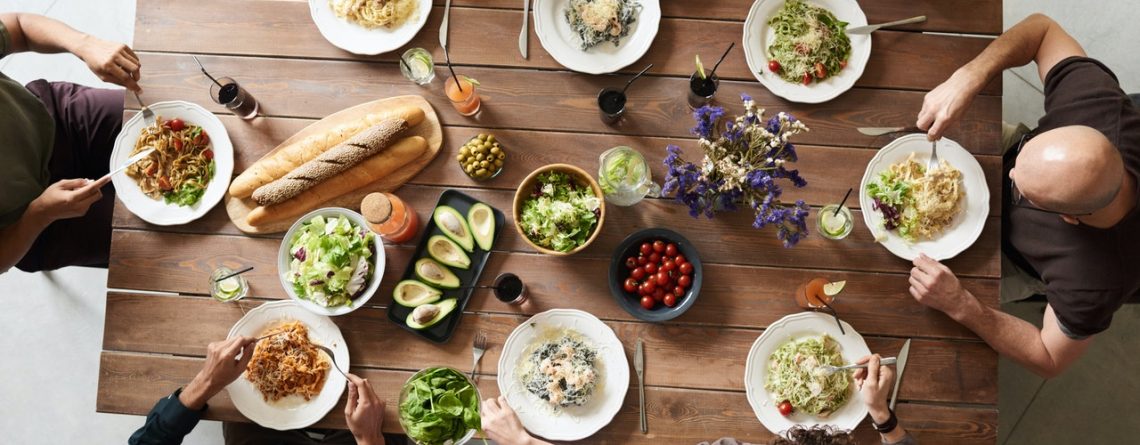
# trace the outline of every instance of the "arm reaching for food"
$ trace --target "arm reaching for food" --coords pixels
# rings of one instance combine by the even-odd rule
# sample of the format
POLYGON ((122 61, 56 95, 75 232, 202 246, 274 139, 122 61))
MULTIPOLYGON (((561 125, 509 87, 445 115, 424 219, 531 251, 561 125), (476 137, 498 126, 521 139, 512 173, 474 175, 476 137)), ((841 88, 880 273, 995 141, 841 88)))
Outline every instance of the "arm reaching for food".
POLYGON ((1014 360, 1044 378, 1056 377, 1085 352, 1092 338, 1072 339, 1063 332, 1051 306, 1047 306, 1042 329, 1038 329, 1030 323, 981 304, 970 292, 964 289, 949 268, 921 254, 915 261, 910 277, 910 292, 919 302, 941 311, 973 331, 1000 354, 1014 360))
POLYGON ((899 445, 916 443, 902 427, 898 425, 894 412, 889 409, 888 399, 895 382, 895 374, 891 368, 880 364, 881 358, 877 353, 860 359, 855 363, 860 364, 868 363, 867 368, 857 370, 853 376, 855 384, 858 389, 875 425, 888 428, 888 431, 880 431, 881 439, 883 444, 899 445))
POLYGON ((10 35, 11 46, 9 53, 32 51, 40 53, 52 53, 69 52, 79 57, 99 79, 120 85, 134 91, 141 91, 137 83, 140 78, 141 62, 132 49, 125 44, 103 40, 88 34, 82 33, 57 20, 36 14, 22 13, 0 13, 0 18, 10 35))
POLYGON ((382 428, 385 403, 376 394, 367 380, 350 373, 346 375, 349 380, 345 414, 346 422, 358 445, 382 445, 386 443, 382 433, 382 428))
POLYGON ((20 261, 33 245, 40 233, 55 220, 79 217, 87 213, 90 206, 102 198, 100 188, 103 184, 81 179, 65 179, 52 184, 30 203, 18 220, 0 229, 0 273, 6 272, 20 261))
POLYGON ((482 428, 485 434, 497 443, 505 445, 552 445, 547 442, 533 437, 526 431, 514 410, 509 405, 505 397, 501 396, 497 398, 487 399, 482 402, 481 412, 482 428))
POLYGON ((1025 65, 1032 61, 1037 62, 1039 75, 1043 81, 1054 65, 1068 57, 1086 55, 1080 44, 1053 20, 1043 14, 1033 14, 1005 32, 993 42, 977 57, 953 73, 950 78, 925 95, 922 108, 918 115, 916 127, 928 131, 928 139, 933 140, 941 138, 949 126, 957 122, 984 86, 1006 69, 1025 65))

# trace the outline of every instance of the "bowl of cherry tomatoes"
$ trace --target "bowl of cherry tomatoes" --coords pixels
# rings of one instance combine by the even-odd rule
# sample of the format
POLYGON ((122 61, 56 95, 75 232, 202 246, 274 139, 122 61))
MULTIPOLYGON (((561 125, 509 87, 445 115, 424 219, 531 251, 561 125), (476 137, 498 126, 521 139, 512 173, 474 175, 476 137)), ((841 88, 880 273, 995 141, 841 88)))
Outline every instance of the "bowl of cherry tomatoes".
POLYGON ((616 249, 609 270, 609 281, 611 293, 622 308, 640 320, 654 322, 668 321, 679 316, 691 307, 698 296, 702 281, 701 262, 695 247, 679 233, 662 228, 640 230, 627 237, 616 249))

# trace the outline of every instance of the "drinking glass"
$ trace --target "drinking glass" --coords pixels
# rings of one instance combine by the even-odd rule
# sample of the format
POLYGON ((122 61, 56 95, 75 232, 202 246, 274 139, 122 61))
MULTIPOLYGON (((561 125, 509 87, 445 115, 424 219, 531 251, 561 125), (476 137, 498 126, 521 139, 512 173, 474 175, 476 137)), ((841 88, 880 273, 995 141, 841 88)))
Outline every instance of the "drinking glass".
POLYGON ((250 95, 248 91, 241 87, 236 81, 229 77, 219 77, 216 83, 212 83, 210 87, 210 96, 215 102, 224 106, 234 114, 240 118, 248 120, 256 117, 259 109, 258 102, 250 95))
POLYGON ((693 109, 699 108, 708 104, 715 95, 719 87, 719 78, 714 75, 707 78, 701 78, 699 73, 694 72, 690 78, 689 87, 690 87, 687 98, 689 107, 693 109))
POLYGON ((831 204, 822 208, 818 213, 817 228, 821 235, 828 239, 839 240, 846 238, 852 232, 854 224, 851 211, 845 206, 840 206, 836 204, 831 204))
POLYGON ((620 90, 613 88, 606 88, 600 91, 597 99, 600 112, 601 118, 604 123, 611 124, 619 120, 624 113, 627 99, 626 95, 620 90))
POLYGON ((402 58, 403 62, 400 65, 402 74, 408 79, 419 85, 424 85, 429 83, 435 78, 434 65, 431 53, 425 49, 416 47, 409 49, 403 53, 402 58))
POLYGON ((648 164, 639 151, 627 146, 617 146, 602 153, 599 158, 599 172, 597 176, 599 184, 603 190, 606 201, 619 206, 630 206, 636 204, 646 197, 656 197, 660 196, 661 187, 652 181, 651 172, 648 164))
POLYGON ((480 111, 481 105, 481 100, 475 84, 467 80, 466 77, 459 76, 458 85, 455 77, 451 77, 446 81, 444 86, 446 95, 457 112, 464 116, 471 116, 476 114, 480 111))

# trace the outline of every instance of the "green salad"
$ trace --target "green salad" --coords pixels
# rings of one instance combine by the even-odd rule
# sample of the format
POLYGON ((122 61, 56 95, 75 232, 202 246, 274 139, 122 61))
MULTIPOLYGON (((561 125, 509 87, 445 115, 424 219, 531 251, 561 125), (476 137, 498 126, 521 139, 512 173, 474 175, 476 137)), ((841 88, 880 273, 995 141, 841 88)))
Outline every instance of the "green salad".
POLYGON ((410 439, 421 445, 441 445, 450 441, 454 442, 466 435, 469 430, 481 431, 481 418, 479 412, 479 396, 476 390, 464 376, 452 369, 442 367, 427 369, 405 384, 399 407, 400 421, 410 439))
POLYGON ((769 21, 775 32, 775 39, 768 49, 770 60, 775 61, 775 66, 769 61, 769 68, 786 81, 809 84, 814 80, 819 81, 838 74, 846 65, 851 53, 851 42, 845 31, 848 23, 838 20, 833 13, 821 7, 811 5, 802 0, 787 0, 783 7, 769 21))
POLYGON ((842 406, 850 397, 851 376, 845 372, 838 372, 828 375, 816 370, 823 365, 844 366, 844 360, 834 339, 826 335, 791 340, 781 346, 770 356, 765 387, 778 403, 786 400, 790 402, 794 410, 821 417, 825 417, 842 406))
POLYGON ((328 218, 318 215, 303 223, 289 241, 290 268, 284 275, 285 280, 292 284, 295 294, 300 298, 325 307, 347 306, 365 290, 374 273, 374 235, 369 229, 357 227, 344 215, 328 218))
POLYGON ((529 198, 523 204, 519 225, 528 238, 538 246, 561 252, 568 252, 585 243, 591 236, 597 225, 603 202, 594 193, 591 187, 579 184, 566 173, 551 171, 539 175, 529 198))

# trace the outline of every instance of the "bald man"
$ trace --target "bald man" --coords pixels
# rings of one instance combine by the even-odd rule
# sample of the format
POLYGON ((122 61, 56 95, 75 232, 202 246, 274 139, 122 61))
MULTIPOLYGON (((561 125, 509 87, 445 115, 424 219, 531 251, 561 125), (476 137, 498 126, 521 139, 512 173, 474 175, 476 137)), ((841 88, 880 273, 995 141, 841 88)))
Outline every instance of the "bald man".
POLYGON ((1137 179, 1140 175, 1140 111, 1120 88, 1115 75, 1100 62, 1087 57, 1080 45, 1049 17, 1036 14, 1019 23, 989 45, 986 50, 926 96, 917 124, 935 140, 959 119, 981 88, 1005 69, 1035 62, 1045 88, 1045 117, 1004 156, 1003 237, 1003 301, 1007 300, 1006 278, 1023 271, 1031 277, 1029 293, 1043 293, 1048 301, 1041 328, 982 304, 962 286, 948 268, 924 256, 916 259, 909 279, 911 294, 920 302, 941 311, 971 329, 999 352, 1047 379, 1061 373, 1084 353, 1093 337, 1109 327, 1114 313, 1126 299, 1140 296, 1140 214, 1137 210, 1137 179))

